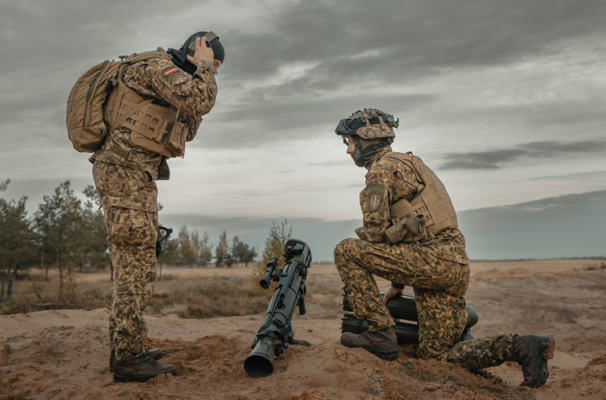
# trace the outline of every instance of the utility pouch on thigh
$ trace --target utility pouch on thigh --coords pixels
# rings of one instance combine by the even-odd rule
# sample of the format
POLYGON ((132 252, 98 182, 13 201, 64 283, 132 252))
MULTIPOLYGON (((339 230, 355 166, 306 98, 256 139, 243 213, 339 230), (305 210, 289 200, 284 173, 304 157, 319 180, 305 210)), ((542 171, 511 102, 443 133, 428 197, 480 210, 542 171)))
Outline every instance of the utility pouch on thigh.
POLYGON ((115 284, 114 285, 114 294, 117 295, 124 295, 129 293, 130 289, 130 285, 128 284, 118 285, 117 283, 115 284))
POLYGON ((143 246, 155 248, 155 244, 157 237, 157 231, 156 229, 158 208, 156 199, 139 199, 121 198, 112 196, 108 196, 104 199, 106 209, 108 210, 108 242, 123 246, 143 246))

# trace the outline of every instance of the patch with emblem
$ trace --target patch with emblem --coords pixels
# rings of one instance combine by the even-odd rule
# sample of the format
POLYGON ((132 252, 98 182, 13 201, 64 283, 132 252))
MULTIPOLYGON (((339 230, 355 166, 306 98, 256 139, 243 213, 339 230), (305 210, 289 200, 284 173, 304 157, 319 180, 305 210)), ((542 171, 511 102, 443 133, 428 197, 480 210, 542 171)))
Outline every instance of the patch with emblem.
POLYGON ((371 193, 368 198, 370 211, 373 212, 377 210, 381 205, 383 200, 383 196, 381 194, 375 193, 371 193))
POLYGON ((172 78, 172 83, 173 85, 177 85, 182 84, 188 81, 188 77, 182 74, 177 74, 179 75, 174 75, 172 78))
POLYGON ((387 199, 388 189, 384 184, 380 183, 369 183, 364 191, 367 191, 365 211, 367 213, 371 213, 378 212, 379 214, 383 213, 387 199))
POLYGON ((165 76, 168 76, 178 71, 178 68, 174 66, 172 67, 170 67, 164 70, 163 72, 165 76))

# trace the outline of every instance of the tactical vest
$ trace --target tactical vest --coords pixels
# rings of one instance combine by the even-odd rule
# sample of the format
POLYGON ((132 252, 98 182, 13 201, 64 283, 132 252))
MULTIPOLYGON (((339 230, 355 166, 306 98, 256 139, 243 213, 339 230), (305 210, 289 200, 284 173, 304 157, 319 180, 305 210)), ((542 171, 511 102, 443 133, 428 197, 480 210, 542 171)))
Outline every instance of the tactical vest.
MULTIPOLYGON (((133 145, 143 149, 169 158, 183 156, 185 151, 185 144, 188 137, 188 132, 192 132, 189 141, 195 136, 199 123, 194 126, 188 126, 184 113, 173 106, 164 106, 152 103, 156 99, 146 99, 124 83, 123 76, 130 64, 126 63, 121 68, 116 80, 112 81, 114 87, 108 98, 106 106, 106 117, 111 128, 127 128, 130 132, 130 140, 133 145)), ((144 53, 150 58, 160 57, 170 59, 168 55, 162 51, 144 53)), ((128 62, 131 57, 140 55, 132 55, 124 61, 128 62)))
POLYGON ((422 214, 428 218, 423 232, 417 236, 409 236, 405 237, 404 242, 412 242, 432 237, 443 230, 459 228, 455 209, 444 185, 437 176, 419 157, 411 155, 391 152, 383 156, 397 159, 403 162, 413 170, 418 178, 426 187, 409 202, 405 199, 400 200, 391 205, 390 209, 391 217, 398 221, 404 217, 409 217, 422 214))

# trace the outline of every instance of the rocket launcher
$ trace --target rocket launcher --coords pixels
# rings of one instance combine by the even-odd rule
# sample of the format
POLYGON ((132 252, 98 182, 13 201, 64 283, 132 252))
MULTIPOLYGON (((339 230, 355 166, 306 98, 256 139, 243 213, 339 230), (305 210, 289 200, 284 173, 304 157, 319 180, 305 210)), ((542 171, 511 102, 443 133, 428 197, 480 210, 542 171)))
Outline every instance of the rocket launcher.
POLYGON ((305 344, 295 340, 291 325, 291 321, 296 307, 299 306, 299 315, 304 315, 306 311, 305 304, 305 283, 312 258, 310 248, 305 242, 291 238, 285 245, 285 265, 277 270, 277 257, 272 258, 268 264, 266 274, 260 281, 261 288, 269 289, 271 281, 278 282, 259 331, 251 345, 252 351, 243 364, 245 369, 251 378, 265 377, 272 374, 274 367, 274 357, 280 355, 292 344, 305 344))

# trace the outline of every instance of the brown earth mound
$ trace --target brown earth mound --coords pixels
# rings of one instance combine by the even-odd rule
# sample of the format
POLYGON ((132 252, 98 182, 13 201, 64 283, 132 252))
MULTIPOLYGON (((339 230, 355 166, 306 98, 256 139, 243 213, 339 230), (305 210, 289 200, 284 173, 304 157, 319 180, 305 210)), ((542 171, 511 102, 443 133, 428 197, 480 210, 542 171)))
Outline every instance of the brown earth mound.
MULTIPOLYGON (((348 349, 338 343, 338 319, 308 319, 295 321, 296 337, 309 342, 312 346, 292 346, 275 361, 275 372, 268 378, 250 379, 243 368, 243 362, 250 351, 250 343, 260 322, 260 317, 223 318, 208 320, 185 320, 174 317, 150 318, 150 330, 164 338, 148 338, 147 347, 161 347, 167 356, 161 361, 175 364, 179 371, 178 377, 161 376, 146 383, 116 384, 113 380, 107 364, 109 353, 106 343, 107 309, 88 311, 71 310, 49 311, 0 317, 3 328, 0 355, 0 400, 27 399, 303 399, 502 399, 575 398, 582 395, 604 394, 606 377, 605 355, 579 368, 551 367, 557 378, 539 390, 519 388, 506 382, 513 380, 517 385, 521 380, 521 370, 513 363, 490 370, 495 373, 472 374, 459 367, 443 362, 419 360, 411 356, 414 352, 404 346, 397 361, 384 361, 361 349, 348 349)), ((568 364, 567 355, 556 352, 556 362, 568 364)))
MULTIPOLYGON (((182 319, 173 314, 162 316, 148 316, 149 332, 148 347, 161 347, 167 356, 161 361, 175 364, 180 372, 177 377, 161 376, 146 383, 116 384, 108 370, 107 324, 108 310, 58 310, 0 316, 0 400, 37 399, 405 399, 606 399, 606 291, 606 272, 583 269, 582 261, 564 260, 516 263, 487 263, 472 265, 473 276, 466 299, 480 313, 480 323, 471 331, 478 337, 510 332, 546 334, 555 337, 557 350, 550 364, 550 378, 544 387, 534 390, 517 387, 523 378, 518 364, 508 363, 479 374, 472 374, 456 366, 431 360, 425 361, 415 358, 413 347, 401 347, 400 356, 396 361, 384 361, 361 349, 348 349, 339 344, 341 311, 338 305, 338 294, 313 292, 323 285, 339 285, 338 275, 333 266, 318 267, 309 285, 310 305, 307 316, 295 316, 293 322, 296 338, 311 343, 310 347, 292 346, 276 359, 274 374, 266 378, 252 379, 244 372, 243 364, 261 321, 261 315, 206 319, 182 319)), ((381 287, 387 286, 386 282, 378 280, 381 287)))

